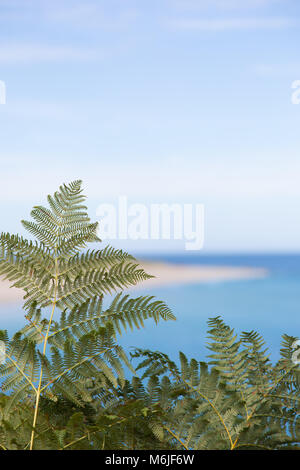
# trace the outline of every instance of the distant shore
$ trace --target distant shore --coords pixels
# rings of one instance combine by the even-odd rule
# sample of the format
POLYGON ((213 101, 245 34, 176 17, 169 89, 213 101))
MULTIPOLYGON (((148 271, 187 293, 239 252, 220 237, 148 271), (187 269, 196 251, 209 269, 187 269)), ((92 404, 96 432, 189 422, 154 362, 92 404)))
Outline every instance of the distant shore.
POLYGON ((173 285, 197 283, 203 283, 240 280, 255 279, 264 278, 268 276, 268 270, 263 268, 242 267, 220 266, 211 266, 179 264, 163 262, 140 261, 140 263, 146 272, 155 276, 155 278, 150 279, 134 287, 135 288, 149 288, 169 285, 173 285))
MULTIPOLYGON (((256 279, 264 278, 268 275, 268 271, 263 268, 241 267, 219 266, 188 265, 162 262, 140 261, 141 265, 147 273, 156 276, 154 278, 147 280, 133 287, 133 289, 158 287, 162 286, 198 283, 229 281, 239 280, 256 279)), ((24 293, 21 289, 11 288, 11 283, 0 278, 0 303, 16 303, 22 301, 24 293)))
POLYGON ((22 301, 23 295, 24 297, 24 292, 20 289, 15 288, 11 287, 11 283, 7 281, 0 278, 0 303, 16 303, 22 301))

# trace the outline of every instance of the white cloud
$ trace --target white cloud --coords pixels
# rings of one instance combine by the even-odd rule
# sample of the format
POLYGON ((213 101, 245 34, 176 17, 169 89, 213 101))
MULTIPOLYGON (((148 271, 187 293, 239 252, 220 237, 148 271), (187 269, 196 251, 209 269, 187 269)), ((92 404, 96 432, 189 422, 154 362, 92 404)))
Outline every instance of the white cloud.
POLYGON ((48 21, 78 28, 90 29, 91 28, 100 28, 106 30, 119 30, 127 27, 133 24, 138 16, 138 11, 134 8, 128 8, 124 9, 118 8, 114 9, 113 7, 110 13, 109 10, 104 4, 100 5, 94 2, 76 3, 69 3, 58 2, 55 6, 47 4, 43 12, 44 16, 48 21))
POLYGON ((259 64, 254 67, 254 71, 258 76, 265 77, 295 77, 295 79, 300 78, 300 62, 291 63, 271 64, 259 64))
POLYGON ((170 0, 177 7, 186 9, 190 8, 197 9, 205 9, 212 8, 225 10, 228 9, 250 9, 267 7, 273 5, 277 3, 282 3, 288 0, 170 0))
POLYGON ((17 43, 13 44, 0 44, 0 64, 18 64, 23 63, 46 62, 77 61, 88 61, 103 58, 103 54, 91 49, 87 49, 65 46, 56 46, 37 44, 30 44, 17 43))
POLYGON ((79 122, 83 121, 79 112, 78 114, 73 107, 59 103, 34 100, 20 100, 16 101, 8 101, 2 113, 6 118, 37 119, 35 120, 48 119, 58 121, 79 122))
POLYGON ((0 7, 6 7, 11 9, 14 8, 24 7, 33 6, 35 2, 33 1, 35 0, 0 0, 0 7))
POLYGON ((128 1, 125 5, 122 2, 110 0, 110 2, 89 1, 83 2, 76 0, 52 0, 50 3, 49 0, 0 0, 0 20, 10 21, 22 21, 26 20, 33 21, 38 17, 40 23, 51 27, 52 26, 58 25, 73 29, 79 29, 88 30, 98 28, 102 30, 121 30, 130 26, 135 22, 138 16, 138 9, 133 5, 132 7, 128 1))
POLYGON ((227 18, 205 19, 176 19, 167 21, 167 26, 175 30, 198 31, 209 31, 213 32, 228 31, 251 30, 264 30, 283 29, 299 25, 299 22, 291 18, 276 17, 278 18, 227 18))
POLYGON ((204 203, 204 199, 215 200, 242 200, 255 201, 274 198, 283 201, 287 198, 300 198, 299 176, 300 164, 295 158, 296 152, 288 154, 289 165, 284 159, 278 160, 280 153, 268 164, 262 164, 257 153, 255 163, 247 156, 239 163, 221 161, 213 164, 208 162, 184 164, 174 164, 173 158, 162 160, 159 169, 159 179, 157 175, 157 165, 117 162, 109 163, 100 158, 83 158, 72 154, 72 161, 69 155, 53 155, 48 151, 44 151, 42 155, 12 155, 0 152, 0 160, 3 160, 1 176, 0 197, 1 201, 21 201, 39 199, 52 192, 63 182, 68 182, 74 179, 83 179, 87 195, 100 203, 116 198, 121 194, 128 196, 135 202, 154 201, 159 198, 163 203, 169 200, 189 202, 196 200, 204 203), (153 187, 155 181, 155 192, 153 187))

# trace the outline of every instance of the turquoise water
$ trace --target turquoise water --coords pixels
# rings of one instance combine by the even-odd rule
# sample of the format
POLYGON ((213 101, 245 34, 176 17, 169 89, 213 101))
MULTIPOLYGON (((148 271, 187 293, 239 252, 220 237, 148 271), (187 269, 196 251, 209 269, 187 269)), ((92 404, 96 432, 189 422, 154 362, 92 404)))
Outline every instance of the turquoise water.
MULTIPOLYGON (((235 281, 201 284, 194 284, 135 291, 132 295, 151 294, 164 301, 169 305, 177 318, 176 322, 160 322, 157 327, 153 322, 148 321, 144 330, 130 332, 121 338, 120 342, 127 350, 133 346, 158 350, 167 353, 176 361, 178 350, 182 351, 190 357, 194 357, 199 360, 205 360, 206 323, 208 318, 219 315, 232 327, 238 332, 256 330, 263 335, 268 346, 273 360, 278 359, 282 333, 300 337, 300 255, 294 255, 270 256, 272 255, 248 256, 202 256, 200 257, 183 255, 175 257, 167 256, 158 258, 181 263, 240 266, 252 266, 268 268, 270 275, 264 279, 235 281)), ((23 314, 16 305, 0 306, 1 329, 6 328, 12 332, 23 324, 23 314)))
POLYGON ((127 348, 134 346, 160 350, 170 355, 173 359, 177 359, 177 352, 181 350, 190 357, 194 357, 199 360, 204 360, 207 353, 205 346, 207 326, 207 318, 220 315, 236 332, 256 330, 263 336, 269 348, 271 360, 277 360, 279 356, 281 337, 283 333, 300 337, 300 255, 293 255, 201 256, 184 255, 180 256, 164 256, 165 261, 195 264, 263 267, 269 269, 269 277, 262 279, 186 285, 163 288, 157 288, 153 291, 143 291, 143 293, 155 294, 158 298, 164 300, 172 309, 177 318, 177 322, 169 322, 161 323, 157 326, 148 323, 144 331, 130 333, 122 340, 122 344, 127 348))

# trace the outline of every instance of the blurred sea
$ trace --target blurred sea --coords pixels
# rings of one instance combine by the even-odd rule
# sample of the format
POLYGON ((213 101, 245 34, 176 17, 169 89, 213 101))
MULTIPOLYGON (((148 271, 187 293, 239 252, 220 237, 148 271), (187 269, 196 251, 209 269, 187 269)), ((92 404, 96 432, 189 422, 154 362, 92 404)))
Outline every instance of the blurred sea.
MULTIPOLYGON (((128 350, 132 346, 159 350, 170 355, 173 360, 177 361, 178 351, 183 351, 189 358, 194 357, 198 360, 204 360, 208 352, 205 347, 207 326, 206 322, 209 317, 221 316, 227 324, 234 328, 236 332, 256 330, 263 336, 269 348, 272 360, 278 360, 282 333, 300 337, 300 255, 197 255, 193 254, 179 255, 158 255, 147 259, 187 264, 197 264, 213 266, 243 266, 262 267, 268 269, 270 275, 263 279, 258 279, 209 283, 156 287, 151 290, 146 289, 135 291, 131 295, 136 296, 144 294, 154 295, 168 304, 177 318, 176 322, 161 322, 156 326, 153 322, 147 321, 145 329, 129 332, 120 339, 120 343, 128 350)), ((0 305, 0 329, 8 329, 11 333, 23 325, 23 313, 17 305, 0 305)))

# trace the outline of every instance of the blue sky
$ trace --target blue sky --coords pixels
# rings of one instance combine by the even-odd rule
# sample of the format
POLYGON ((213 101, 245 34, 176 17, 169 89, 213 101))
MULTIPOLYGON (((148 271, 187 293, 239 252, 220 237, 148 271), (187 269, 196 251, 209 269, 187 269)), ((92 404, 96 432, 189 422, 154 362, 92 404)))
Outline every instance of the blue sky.
MULTIPOLYGON (((300 79, 299 33, 300 29, 300 2, 296 0, 127 0, 84 1, 0 0, 0 80, 6 81, 7 103, 0 106, 0 143, 1 183, 0 188, 1 230, 20 231, 19 220, 28 214, 33 204, 43 202, 45 195, 54 191, 60 183, 80 178, 84 180, 91 216, 95 217, 97 205, 114 200, 122 193, 133 202, 205 203, 205 251, 300 251, 299 182, 300 169, 299 150, 300 106, 291 104, 292 82, 300 79)), ((164 242, 122 243, 123 247, 142 251, 180 249, 180 245, 164 242)))

